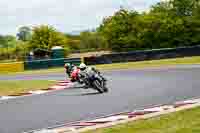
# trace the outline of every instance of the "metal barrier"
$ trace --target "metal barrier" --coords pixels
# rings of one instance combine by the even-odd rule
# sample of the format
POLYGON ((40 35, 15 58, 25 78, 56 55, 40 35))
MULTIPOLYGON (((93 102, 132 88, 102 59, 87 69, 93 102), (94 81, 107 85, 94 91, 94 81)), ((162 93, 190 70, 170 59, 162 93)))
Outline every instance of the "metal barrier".
POLYGON ((81 58, 60 58, 58 59, 51 59, 41 60, 29 61, 25 61, 24 64, 24 68, 25 70, 40 69, 45 69, 49 68, 58 67, 64 66, 65 63, 72 63, 76 65, 79 65, 81 62, 81 58))
POLYGON ((76 65, 78 65, 82 62, 83 62, 88 65, 103 64, 107 64, 125 62, 141 61, 148 60, 152 60, 163 59, 180 57, 199 56, 200 56, 200 45, 196 46, 188 47, 170 48, 164 49, 159 49, 140 51, 124 52, 111 54, 107 54, 99 56, 95 56, 80 58, 67 58, 51 59, 37 60, 21 62, 7 63, 1 63, 0 66, 0 72, 17 72, 26 70, 39 69, 44 69, 56 67, 61 67, 66 63, 72 63, 76 65))
POLYGON ((95 57, 96 56, 86 57, 84 58, 84 62, 88 65, 103 64, 107 64, 125 62, 143 61, 148 60, 154 60, 163 59, 180 57, 199 56, 200 56, 200 45, 196 46, 188 47, 186 47, 173 48, 161 49, 148 50, 140 51, 124 52, 111 54, 107 54, 95 57))

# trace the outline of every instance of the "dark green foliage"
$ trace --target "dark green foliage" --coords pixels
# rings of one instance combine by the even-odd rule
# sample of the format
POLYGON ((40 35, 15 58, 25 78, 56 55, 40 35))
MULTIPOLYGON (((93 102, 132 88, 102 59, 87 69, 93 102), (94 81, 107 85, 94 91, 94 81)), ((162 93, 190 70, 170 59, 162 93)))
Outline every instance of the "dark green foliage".
POLYGON ((199 0, 172 0, 167 2, 160 2, 153 6, 149 12, 140 14, 134 11, 124 10, 126 9, 121 9, 112 16, 104 19, 103 23, 101 25, 98 29, 98 32, 105 38, 108 43, 110 48, 115 51, 126 51, 138 49, 148 49, 163 48, 172 47, 185 46, 200 45, 200 16, 199 18, 200 10, 200 4, 199 0))
POLYGON ((84 31, 86 32, 82 32, 80 35, 80 48, 83 49, 95 49, 97 50, 103 48, 101 49, 106 48, 107 48, 107 45, 105 41, 102 37, 103 36, 98 35, 98 33, 94 32, 84 31))
POLYGON ((44 25, 40 25, 42 26, 36 27, 33 29, 33 34, 30 42, 31 46, 31 49, 35 49, 38 48, 42 49, 51 50, 52 47, 55 46, 61 46, 65 47, 66 44, 67 46, 67 39, 64 35, 63 33, 57 31, 57 30, 50 26, 44 25))
POLYGON ((25 26, 21 27, 20 26, 18 33, 17 34, 18 40, 25 41, 29 41, 31 38, 31 29, 29 27, 25 26))

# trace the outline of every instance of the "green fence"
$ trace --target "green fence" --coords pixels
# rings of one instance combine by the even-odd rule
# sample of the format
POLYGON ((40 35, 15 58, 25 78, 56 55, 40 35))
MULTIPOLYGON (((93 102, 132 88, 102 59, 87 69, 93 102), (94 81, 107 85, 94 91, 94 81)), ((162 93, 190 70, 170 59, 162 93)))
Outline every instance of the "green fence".
POLYGON ((56 67, 60 67, 64 66, 65 63, 72 63, 76 65, 79 65, 81 62, 81 58, 61 58, 57 59, 50 59, 42 60, 28 61, 24 62, 24 69, 27 70, 40 69, 44 69, 56 67))

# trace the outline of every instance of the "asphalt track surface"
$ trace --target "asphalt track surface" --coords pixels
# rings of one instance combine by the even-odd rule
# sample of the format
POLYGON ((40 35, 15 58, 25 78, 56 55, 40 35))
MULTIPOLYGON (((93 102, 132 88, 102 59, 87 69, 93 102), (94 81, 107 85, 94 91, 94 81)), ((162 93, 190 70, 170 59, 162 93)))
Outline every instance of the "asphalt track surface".
MULTIPOLYGON (((55 92, 27 97, 24 97, 16 99, 12 99, 5 101, 0 101, 0 133, 20 133, 24 131, 33 130, 75 121, 91 119, 105 115, 126 111, 130 111, 154 105, 173 103, 174 101, 187 99, 200 96, 200 66, 196 65, 192 65, 188 66, 184 66, 171 68, 142 70, 123 70, 119 71, 105 72, 106 77, 109 79, 109 83, 110 93, 98 94, 93 90, 85 90, 78 87, 55 92)), ((6 76, 0 76, 0 80, 16 79, 18 80, 25 79, 29 80, 36 79, 63 79, 64 74, 60 73, 55 74, 43 75, 28 75, 6 76)))

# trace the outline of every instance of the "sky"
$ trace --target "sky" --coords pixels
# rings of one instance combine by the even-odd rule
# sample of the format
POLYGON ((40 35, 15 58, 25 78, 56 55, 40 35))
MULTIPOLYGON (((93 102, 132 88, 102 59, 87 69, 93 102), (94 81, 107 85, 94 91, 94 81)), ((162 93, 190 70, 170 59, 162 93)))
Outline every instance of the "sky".
POLYGON ((0 0, 0 34, 10 34, 15 35, 19 27, 24 26, 35 26, 43 24, 47 24, 53 26, 58 30, 64 32, 69 33, 73 31, 79 31, 83 30, 92 29, 96 27, 101 23, 103 18, 107 16, 112 16, 115 11, 119 10, 120 6, 129 9, 133 9, 137 11, 144 11, 149 9, 151 5, 156 3, 161 0, 0 0))

